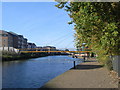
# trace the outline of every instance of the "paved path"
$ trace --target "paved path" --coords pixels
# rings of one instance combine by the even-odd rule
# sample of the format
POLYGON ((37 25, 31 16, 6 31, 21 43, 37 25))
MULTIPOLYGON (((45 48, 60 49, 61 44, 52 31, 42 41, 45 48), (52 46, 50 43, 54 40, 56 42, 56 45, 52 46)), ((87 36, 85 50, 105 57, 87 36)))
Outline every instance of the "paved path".
POLYGON ((90 60, 86 62, 78 65, 77 64, 76 69, 72 69, 66 72, 55 78, 51 80, 42 87, 43 88, 118 88, 118 83, 113 80, 114 79, 110 77, 109 72, 106 68, 101 66, 99 63, 94 60, 90 60))

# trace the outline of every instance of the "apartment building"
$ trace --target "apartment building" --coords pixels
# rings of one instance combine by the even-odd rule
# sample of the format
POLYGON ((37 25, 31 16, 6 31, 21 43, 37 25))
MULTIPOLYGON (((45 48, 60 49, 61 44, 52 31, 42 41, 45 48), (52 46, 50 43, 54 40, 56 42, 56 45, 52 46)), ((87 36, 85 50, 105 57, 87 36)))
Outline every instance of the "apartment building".
POLYGON ((18 35, 18 48, 27 48, 27 39, 22 36, 24 35, 18 35))
POLYGON ((28 42, 27 44, 27 48, 36 48, 36 44, 34 43, 32 43, 28 42))
POLYGON ((13 46, 15 48, 20 48, 18 49, 27 48, 27 39, 22 36, 24 35, 19 35, 15 33, 11 32, 8 33, 12 34, 13 38, 13 43, 14 41, 13 46))
POLYGON ((6 31, 0 30, 0 47, 13 47, 13 36, 6 31))
POLYGON ((18 48, 18 34, 17 34, 13 32, 7 32, 12 35, 13 39, 13 46, 14 48, 18 48))
POLYGON ((24 35, 19 35, 13 32, 9 32, 2 30, 0 30, 0 39, 1 37, 0 43, 0 47, 12 47, 21 49, 22 48, 27 48, 27 39, 22 36, 24 35))
POLYGON ((43 49, 43 51, 56 51, 56 47, 50 46, 44 46, 43 49))
POLYGON ((36 51, 43 51, 43 48, 41 46, 37 46, 39 47, 36 47, 36 51))
POLYGON ((23 42, 24 44, 23 43, 23 48, 27 48, 27 38, 24 38, 23 42))

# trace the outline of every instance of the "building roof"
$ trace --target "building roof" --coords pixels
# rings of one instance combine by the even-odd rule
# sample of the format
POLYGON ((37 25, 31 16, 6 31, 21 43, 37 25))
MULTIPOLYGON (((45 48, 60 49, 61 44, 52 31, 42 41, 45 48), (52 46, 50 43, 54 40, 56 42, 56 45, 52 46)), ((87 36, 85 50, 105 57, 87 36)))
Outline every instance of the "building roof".
POLYGON ((44 46, 44 48, 55 48, 57 47, 51 46, 44 46))
POLYGON ((43 48, 41 46, 37 46, 39 47, 35 47, 38 48, 43 48))
POLYGON ((33 44, 28 42, 29 45, 31 45, 33 44))
POLYGON ((23 39, 27 40, 29 39, 25 38, 23 39))
POLYGON ((9 33, 13 35, 14 35, 18 36, 19 35, 11 31, 9 32, 7 33, 9 33))
POLYGON ((35 45, 37 44, 33 43, 28 42, 29 45, 34 45, 37 46, 35 45))
POLYGON ((23 35, 18 35, 19 37, 23 37, 23 35))
POLYGON ((0 30, 1 35, 3 33, 8 33, 8 32, 4 30, 0 30))

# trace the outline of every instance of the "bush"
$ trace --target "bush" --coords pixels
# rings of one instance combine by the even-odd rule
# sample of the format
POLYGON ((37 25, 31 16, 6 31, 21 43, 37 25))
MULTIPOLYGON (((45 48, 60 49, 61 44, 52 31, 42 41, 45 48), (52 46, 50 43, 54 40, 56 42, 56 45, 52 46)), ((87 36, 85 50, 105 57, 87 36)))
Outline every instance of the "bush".
POLYGON ((109 60, 106 60, 106 65, 109 70, 113 70, 112 60, 111 59, 107 59, 109 60))
POLYGON ((111 71, 112 69, 113 71, 113 67, 112 60, 108 55, 100 54, 99 53, 98 60, 101 64, 102 64, 107 67, 107 69, 111 71))

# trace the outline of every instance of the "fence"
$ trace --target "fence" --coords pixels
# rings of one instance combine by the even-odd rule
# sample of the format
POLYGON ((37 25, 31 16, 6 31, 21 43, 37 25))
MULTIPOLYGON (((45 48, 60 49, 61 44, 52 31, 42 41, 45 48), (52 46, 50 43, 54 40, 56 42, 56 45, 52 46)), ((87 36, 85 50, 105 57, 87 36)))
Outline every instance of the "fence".
POLYGON ((19 53, 19 50, 15 48, 11 47, 0 47, 0 51, 5 51, 12 52, 19 53))
POLYGON ((114 56, 112 62, 113 66, 113 70, 117 72, 119 77, 120 77, 120 55, 118 56, 114 56))

